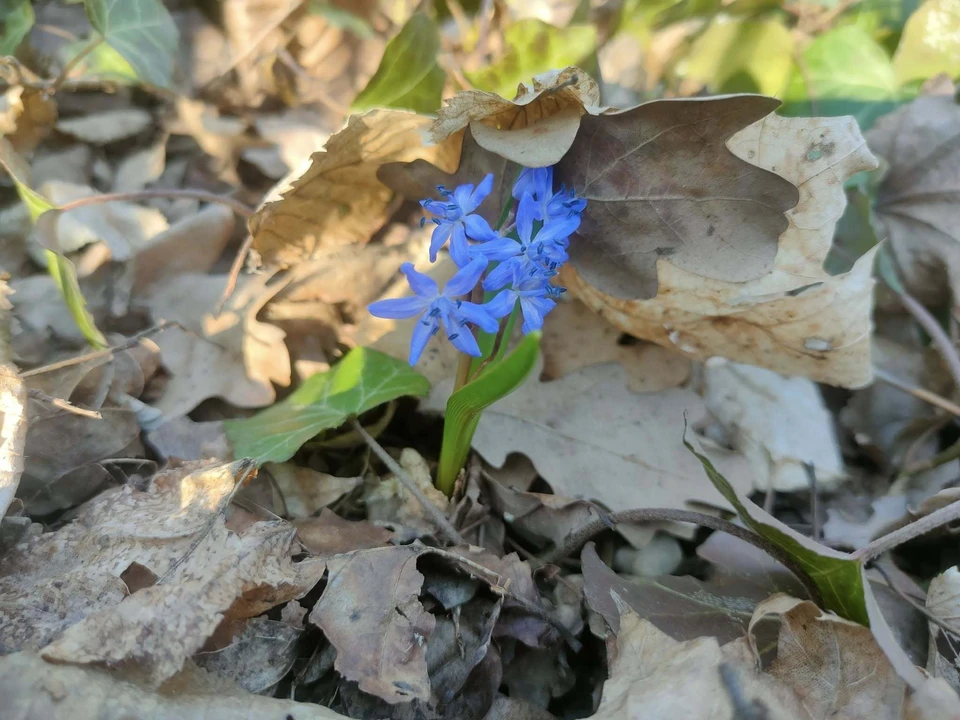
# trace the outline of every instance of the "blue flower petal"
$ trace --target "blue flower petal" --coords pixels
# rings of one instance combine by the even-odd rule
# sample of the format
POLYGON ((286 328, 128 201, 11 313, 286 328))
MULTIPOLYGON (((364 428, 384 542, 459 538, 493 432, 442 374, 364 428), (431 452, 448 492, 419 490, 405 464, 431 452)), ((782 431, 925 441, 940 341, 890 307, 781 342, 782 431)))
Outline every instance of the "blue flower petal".
POLYGON ((472 184, 463 184, 454 189, 453 194, 453 201, 464 214, 471 212, 476 207, 468 209, 471 201, 471 197, 475 186, 472 184))
POLYGON ((481 256, 470 261, 464 266, 448 281, 443 293, 445 297, 452 299, 458 296, 466 295, 473 290, 487 266, 488 263, 486 259, 481 256))
POLYGON ((511 238, 502 238, 476 245, 471 248, 474 255, 482 255, 490 261, 501 262, 520 254, 521 250, 520 244, 511 238))
POLYGON ((452 237, 450 243, 450 254, 455 264, 459 267, 464 267, 469 264, 475 256, 470 251, 470 246, 467 240, 462 222, 458 222, 453 226, 452 237))
POLYGON ((511 289, 507 289, 500 292, 493 298, 482 306, 489 315, 495 318, 502 318, 509 314, 515 306, 518 298, 517 292, 511 289))
POLYGON ((579 215, 574 214, 547 221, 537 234, 536 239, 541 242, 548 243, 553 241, 567 238, 579 227, 581 219, 579 215))
POLYGON ((536 203, 532 195, 525 193, 520 200, 516 215, 516 222, 518 235, 523 245, 530 244, 534 221, 537 215, 537 208, 536 203))
POLYGON ((551 311, 556 305, 555 301, 542 297, 532 297, 528 298, 520 298, 521 310, 524 320, 522 327, 523 334, 527 334, 533 331, 542 329, 545 315, 551 311))
POLYGON ((430 249, 430 262, 436 262, 438 251, 445 245, 453 229, 453 225, 449 223, 438 224, 434 230, 431 238, 430 249))
POLYGON ((486 332, 491 333, 496 332, 499 326, 498 322, 487 310, 485 305, 481 305, 466 301, 463 301, 455 311, 457 315, 468 322, 472 323, 486 332))
POLYGON ((402 264, 400 270, 404 273, 411 288, 420 298, 424 298, 431 301, 439 295, 438 287, 435 281, 429 276, 415 270, 412 263, 407 262, 402 264))
POLYGON ((367 307, 370 314, 376 317, 391 319, 397 319, 408 318, 423 312, 431 301, 418 296, 404 298, 386 299, 372 303, 367 307))
POLYGON ((425 313, 422 319, 417 322, 411 334, 411 345, 408 359, 409 365, 415 365, 419 359, 429 340, 436 332, 438 328, 438 322, 436 318, 430 317, 429 313, 425 313))
POLYGON ((494 231, 485 219, 478 215, 472 214, 464 217, 463 222, 467 236, 475 241, 484 242, 494 241, 500 237, 498 233, 494 231))
POLYGON ((493 187, 494 175, 491 173, 486 175, 482 181, 472 193, 466 203, 461 203, 464 213, 472 213, 482 203, 484 199, 490 195, 493 187))
POLYGON ((483 285, 484 290, 491 291, 498 290, 508 285, 513 283, 516 271, 521 267, 521 261, 522 255, 509 259, 503 262, 491 271, 484 280, 483 285))

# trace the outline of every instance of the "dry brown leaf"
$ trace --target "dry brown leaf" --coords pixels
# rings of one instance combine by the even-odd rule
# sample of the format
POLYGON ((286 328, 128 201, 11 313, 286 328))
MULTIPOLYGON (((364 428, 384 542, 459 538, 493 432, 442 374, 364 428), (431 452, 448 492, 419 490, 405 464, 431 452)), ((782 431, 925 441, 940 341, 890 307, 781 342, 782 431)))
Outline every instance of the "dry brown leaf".
POLYGON ((30 153, 50 132, 57 118, 57 104, 51 94, 44 89, 27 87, 22 85, 14 85, 9 87, 0 99, 0 134, 6 138, 17 152, 30 153))
POLYGON ((339 477, 290 463, 266 463, 263 468, 275 481, 274 490, 280 495, 274 506, 284 510, 284 516, 293 519, 308 518, 324 508, 332 504, 362 485, 363 477, 339 477))
POLYGON ((153 116, 145 110, 131 107, 100 112, 85 113, 68 119, 60 119, 56 124, 56 129, 83 141, 97 145, 103 145, 137 135, 153 125, 153 116))
POLYGON ((10 355, 8 350, 4 345, 7 328, 3 326, 8 315, 8 306, 5 297, 5 284, 0 280, 0 519, 5 514, 17 491, 24 467, 25 442, 28 430, 27 417, 27 388, 19 376, 15 367, 9 361, 10 355))
POLYGON ((215 459, 227 460, 233 457, 233 449, 226 436, 222 421, 196 422, 184 416, 166 422, 155 429, 145 433, 145 440, 158 454, 162 460, 190 461, 194 460, 215 459))
POLYGON ((155 181, 161 177, 165 168, 166 158, 166 137, 161 137, 159 141, 146 148, 134 152, 124 157, 117 165, 112 185, 112 192, 135 192, 144 189, 146 185, 155 181))
POLYGON ((752 663, 739 652, 720 647, 715 638, 705 637, 681 642, 673 639, 623 605, 620 600, 620 627, 610 664, 610 677, 603 686, 603 695, 593 720, 622 720, 626 718, 660 718, 733 720, 742 716, 740 708, 734 707, 722 673, 732 676, 743 702, 765 710, 764 717, 774 720, 811 720, 809 716, 789 690, 768 676, 758 673, 752 663))
POLYGON ((393 536, 391 531, 374 525, 368 521, 349 521, 341 518, 325 507, 318 516, 295 521, 299 540, 308 551, 316 556, 325 557, 362 549, 372 548, 388 544, 393 536))
MULTIPOLYGON (((368 519, 373 522, 395 523, 412 529, 421 535, 430 535, 437 532, 436 526, 417 498, 412 495, 398 478, 391 474, 365 488, 363 499, 366 506, 368 519)), ((447 513, 448 499, 442 492, 435 487, 429 466, 424 458, 413 448, 406 448, 401 452, 399 463, 425 496, 443 513, 447 513)))
POLYGON ((846 205, 842 182, 857 172, 876 167, 853 118, 784 118, 771 114, 738 132, 726 143, 734 155, 760 168, 775 172, 798 187, 801 197, 796 207, 786 213, 789 225, 780 237, 772 270, 765 276, 741 284, 712 279, 679 268, 667 257, 657 260, 658 295, 651 299, 621 299, 595 289, 570 266, 563 273, 565 282, 581 300, 625 332, 677 350, 699 360, 719 356, 822 382, 848 387, 864 386, 871 378, 870 352, 873 252, 861 257, 848 275, 830 276, 821 268, 831 243, 834 226, 846 205))
POLYGON ((351 116, 345 128, 330 138, 323 152, 315 154, 310 168, 276 199, 263 205, 250 221, 250 231, 254 238, 253 246, 266 264, 285 266, 311 258, 319 250, 340 245, 368 242, 375 231, 382 226, 393 193, 377 179, 377 170, 386 162, 408 162, 418 158, 426 159, 444 169, 454 167, 459 146, 455 141, 425 148, 421 135, 430 120, 410 113, 386 110, 375 110, 364 114, 351 116))
POLYGON ((929 637, 927 668, 928 672, 935 677, 941 677, 947 682, 954 692, 960 693, 960 658, 957 654, 954 639, 960 636, 960 606, 960 570, 955 566, 933 578, 930 582, 925 603, 928 613, 949 627, 958 631, 952 635, 932 621, 928 623, 929 637), (940 641, 941 631, 946 637, 940 641))
POLYGON ((318 704, 261 697, 244 691, 231 682, 193 666, 187 667, 156 692, 114 677, 105 670, 47 663, 36 654, 24 652, 0 658, 0 693, 5 701, 5 720, 128 720, 132 718, 149 718, 153 720, 311 720, 347 720, 342 716, 318 704))
POLYGON ((773 596, 757 607, 750 625, 750 632, 759 621, 771 615, 782 618, 776 659, 767 671, 792 689, 812 718, 844 717, 853 720, 895 720, 901 716, 906 684, 898 675, 868 628, 823 612, 813 602, 798 600, 782 594, 773 596))
POLYGON ((235 225, 232 209, 219 205, 210 205, 197 213, 187 216, 152 238, 134 256, 134 291, 139 296, 147 295, 153 286, 166 282, 183 273, 203 273, 209 271, 222 254, 234 231, 235 225))
MULTIPOLYGON (((627 388, 627 373, 618 364, 587 367, 561 379, 546 383, 539 381, 539 366, 519 389, 486 410, 481 417, 472 445, 491 465, 502 466, 510 452, 521 452, 531 459, 540 474, 558 496, 596 500, 611 510, 651 507, 684 508, 689 500, 724 508, 728 505, 705 478, 698 460, 681 445, 685 412, 693 425, 706 413, 702 398, 690 389, 672 389, 657 393, 633 394, 627 388)), ((751 472, 744 458, 716 448, 710 453, 719 470, 743 491, 751 491, 751 472)), ((451 380, 436 385, 426 403, 427 408, 441 411, 450 392, 451 380)))
POLYGON ((235 291, 217 317, 214 313, 226 283, 226 277, 184 274, 172 278, 156 288, 147 301, 155 321, 174 320, 186 329, 172 327, 155 336, 164 365, 173 376, 155 407, 170 419, 186 414, 207 398, 220 397, 238 407, 262 407, 271 404, 276 396, 273 384, 288 386, 291 379, 290 358, 283 341, 284 332, 277 327, 258 321, 256 315, 283 284, 268 286, 269 275, 241 277, 235 291))
POLYGON ((615 361, 620 363, 627 372, 629 389, 635 392, 654 392, 683 385, 690 375, 691 364, 689 359, 670 349, 651 343, 630 338, 625 342, 621 342, 622 332, 594 313, 577 299, 557 304, 550 316, 550 321, 544 325, 541 346, 544 362, 544 379, 556 379, 587 366, 615 361))
POLYGON ((320 627, 337 651, 335 668, 344 678, 358 683, 360 690, 394 704, 416 699, 429 701, 431 689, 426 660, 427 644, 435 628, 435 617, 423 608, 418 597, 425 577, 417 570, 417 559, 425 548, 421 546, 400 546, 362 550, 328 559, 329 577, 327 587, 309 617, 310 622, 320 627))
POLYGON ((866 135, 871 149, 888 161, 889 169, 878 189, 876 212, 901 271, 906 288, 924 302, 938 305, 952 292, 954 306, 960 307, 960 182, 960 108, 951 93, 946 95, 922 96, 880 119, 866 135))
POLYGON ((520 165, 531 167, 542 167, 556 164, 573 143, 585 108, 599 104, 600 94, 598 85, 579 68, 569 67, 562 70, 555 70, 535 77, 530 85, 522 84, 518 87, 517 96, 511 101, 492 93, 475 90, 461 92, 446 101, 429 131, 430 139, 437 144, 468 127, 479 146, 520 165))
POLYGON ((825 405, 820 390, 812 381, 797 377, 785 377, 770 370, 717 359, 707 363, 704 373, 704 398, 708 411, 725 428, 734 448, 742 452, 751 464, 757 490, 797 491, 808 488, 810 482, 803 464, 813 463, 818 487, 825 491, 834 488, 846 477, 832 416, 825 405))

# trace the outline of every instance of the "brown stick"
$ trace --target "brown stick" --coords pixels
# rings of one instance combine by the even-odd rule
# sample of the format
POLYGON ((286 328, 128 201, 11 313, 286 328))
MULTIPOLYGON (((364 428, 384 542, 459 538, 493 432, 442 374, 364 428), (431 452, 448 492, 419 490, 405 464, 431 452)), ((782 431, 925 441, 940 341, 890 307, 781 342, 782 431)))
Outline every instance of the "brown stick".
POLYGON ((875 558, 896 547, 919 537, 960 518, 960 501, 956 501, 888 534, 874 540, 859 550, 853 553, 853 557, 865 561, 875 558))
POLYGON ((251 217, 254 213, 253 209, 233 198, 201 190, 187 189, 157 189, 118 193, 103 194, 77 199, 54 209, 58 211, 64 212, 81 207, 117 201, 132 201, 161 198, 174 199, 194 199, 202 202, 222 204, 228 206, 236 213, 245 218, 251 217))

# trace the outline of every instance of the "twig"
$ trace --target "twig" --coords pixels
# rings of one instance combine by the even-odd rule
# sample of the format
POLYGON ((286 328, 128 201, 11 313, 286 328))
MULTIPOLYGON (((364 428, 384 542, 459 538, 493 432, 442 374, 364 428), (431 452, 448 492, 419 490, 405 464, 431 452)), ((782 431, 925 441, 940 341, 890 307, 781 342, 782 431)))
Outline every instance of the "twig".
POLYGON ((875 558, 892 549, 941 527, 960 518, 960 501, 956 501, 888 534, 874 540, 859 550, 854 552, 852 556, 860 560, 865 561, 875 558))
POLYGON ((891 386, 950 413, 960 418, 960 405, 938 395, 928 390, 915 386, 909 384, 897 378, 891 374, 880 368, 874 368, 874 374, 877 379, 891 386))
POLYGON ((132 336, 120 345, 94 351, 20 373, 22 378, 30 377, 51 372, 92 360, 107 356, 133 348, 144 338, 172 327, 181 327, 176 321, 164 321, 132 336))
POLYGON ((243 49, 230 60, 228 64, 205 84, 209 85, 233 70, 251 55, 268 36, 273 32, 296 10, 301 6, 300 0, 291 0, 286 8, 281 10, 266 23, 257 37, 245 45, 243 49))
POLYGON ((718 667, 721 682, 733 706, 733 719, 738 720, 769 720, 770 716, 768 708, 758 699, 748 700, 745 696, 738 680, 737 672, 729 662, 721 662, 718 667))
POLYGON ((73 404, 65 399, 51 396, 35 388, 28 388, 29 397, 40 402, 46 403, 51 405, 66 412, 93 419, 103 419, 100 412, 83 408, 73 404))
POLYGON ((810 491, 810 508, 812 519, 811 537, 818 542, 821 538, 821 531, 819 513, 819 504, 817 480, 815 470, 813 463, 804 462, 803 466, 808 479, 810 491))
POLYGON ((253 243, 254 238, 252 234, 248 234, 236 255, 229 271, 225 287, 220 299, 215 309, 214 315, 218 317, 222 311, 224 306, 232 295, 236 287, 237 282, 247 256, 253 243))
POLYGON ((187 189, 157 189, 118 193, 110 193, 81 198, 67 203, 54 209, 61 212, 65 212, 80 207, 116 201, 133 201, 159 198, 178 199, 193 199, 203 202, 223 204, 229 207, 236 213, 245 218, 251 217, 254 213, 253 209, 233 198, 201 190, 187 189))
POLYGON ((915 463, 907 467, 901 472, 901 476, 911 477, 943 465, 949 462, 960 459, 960 439, 954 444, 930 458, 926 460, 915 463))
POLYGON ((104 42, 104 36, 98 35, 93 40, 85 45, 62 69, 60 73, 54 81, 49 90, 51 94, 59 90, 70 74, 79 64, 84 59, 100 45, 104 42))
POLYGON ((543 556, 540 561, 541 565, 552 564, 573 553, 598 534, 608 529, 611 523, 616 524, 625 523, 634 524, 664 521, 692 523, 732 535, 762 550, 786 567, 797 577, 815 602, 821 604, 822 600, 816 585, 804 569, 795 562, 791 556, 761 536, 744 528, 717 517, 703 513, 669 508, 643 508, 612 513, 605 518, 590 522, 567 536, 563 544, 543 556))
POLYGON ((908 311, 927 333, 930 337, 931 341, 938 351, 953 379, 956 389, 960 391, 960 356, 949 337, 938 322, 922 304, 910 295, 901 289, 893 288, 908 311))
POLYGON ((372 450, 405 487, 420 502, 424 509, 449 541, 458 544, 467 544, 443 513, 424 494, 406 472, 366 429, 355 418, 351 421, 354 428, 372 450))
MULTIPOLYGON (((308 449, 342 449, 355 447, 364 444, 364 440, 356 431, 350 430, 345 433, 326 439, 318 439, 307 443, 303 446, 308 449)), ((367 430, 374 438, 379 437, 389 424, 394 416, 397 406, 396 401, 390 401, 380 418, 370 425, 367 430)))

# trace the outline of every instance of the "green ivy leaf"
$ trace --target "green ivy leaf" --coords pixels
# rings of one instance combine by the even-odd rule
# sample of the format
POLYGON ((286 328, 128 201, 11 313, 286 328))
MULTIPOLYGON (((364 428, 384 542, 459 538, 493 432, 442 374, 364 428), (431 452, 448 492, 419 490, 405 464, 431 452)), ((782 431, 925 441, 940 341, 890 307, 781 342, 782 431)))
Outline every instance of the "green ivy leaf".
POLYGON ((0 26, 0 56, 13 55, 34 24, 35 18, 33 9, 29 0, 21 0, 4 9, 0 26))
POLYGON ((688 78, 704 83, 717 93, 734 93, 749 92, 776 96, 781 94, 790 77, 792 67, 793 37, 789 29, 777 18, 756 20, 738 19, 724 15, 715 18, 706 31, 694 41, 687 57, 678 68, 678 72, 688 78))
POLYGON ((483 410, 513 391, 524 381, 534 367, 538 355, 541 333, 535 331, 525 336, 512 352, 501 360, 496 360, 483 369, 478 377, 452 394, 446 404, 442 445, 437 474, 437 487, 448 495, 452 492, 456 479, 466 460, 476 428, 483 410))
POLYGON ((434 113, 439 108, 446 76, 437 63, 440 46, 439 32, 433 20, 423 12, 416 12, 406 23, 398 34, 387 45, 379 67, 367 85, 357 96, 352 105, 353 110, 365 110, 375 108, 392 108, 410 110, 422 113, 434 113))
POLYGON ((903 99, 899 93, 893 65, 882 46, 859 26, 842 26, 825 33, 812 42, 803 52, 800 67, 795 68, 793 77, 785 94, 783 114, 791 116, 823 116, 854 115, 862 128, 866 129, 881 115, 891 111, 903 99))
POLYGON ((169 13, 160 0, 83 0, 90 23, 104 38, 106 42, 128 61, 141 79, 150 84, 162 87, 170 87, 172 80, 174 58, 179 44, 179 33, 169 13))
POLYGON ((233 445, 236 458, 254 458, 258 463, 287 461, 306 442, 324 430, 338 427, 350 418, 401 396, 424 396, 430 391, 429 381, 400 360, 367 348, 354 348, 329 371, 313 375, 299 388, 284 400, 250 418, 224 422, 226 433, 233 445))
MULTIPOLYGON (((71 261, 60 253, 47 249, 45 253, 49 273, 55 282, 73 319, 86 340, 95 348, 103 348, 107 346, 106 340, 97 327, 91 315, 86 309, 86 304, 79 287, 76 271, 71 261)), ((0 165, 12 178, 19 197, 26 206, 32 222, 36 225, 44 215, 59 213, 60 209, 30 187, 17 176, 23 161, 15 153, 5 139, 0 138, 0 165)))
POLYGON ((497 62, 485 69, 467 74, 468 79, 479 89, 496 93, 504 97, 513 98, 520 83, 529 81, 536 75, 552 69, 576 66, 595 52, 597 41, 596 27, 589 25, 571 25, 565 28, 558 28, 536 19, 524 19, 507 27, 504 33, 504 47, 508 48, 506 54, 497 62))
POLYGON ((893 61, 896 77, 901 84, 917 80, 922 81, 942 72, 956 78, 960 76, 960 5, 954 0, 927 0, 907 22, 893 61))
POLYGON ((737 493, 729 483, 716 469, 708 458, 696 451, 684 435, 683 442, 687 449, 699 459, 709 479, 724 498, 733 506, 741 520, 746 526, 791 556, 807 573, 817 586, 826 608, 845 618, 867 626, 871 625, 867 604, 861 562, 852 556, 826 547, 794 531, 737 493))

